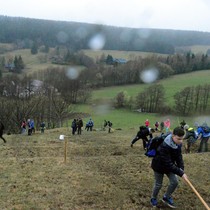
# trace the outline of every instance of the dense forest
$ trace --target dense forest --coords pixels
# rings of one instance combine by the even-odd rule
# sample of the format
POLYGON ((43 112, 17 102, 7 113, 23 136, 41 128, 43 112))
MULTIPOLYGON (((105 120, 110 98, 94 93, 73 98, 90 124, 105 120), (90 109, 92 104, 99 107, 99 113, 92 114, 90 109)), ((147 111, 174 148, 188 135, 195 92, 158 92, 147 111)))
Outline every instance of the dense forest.
POLYGON ((210 45, 210 33, 206 32, 175 30, 151 29, 141 28, 139 29, 109 26, 83 23, 59 21, 46 20, 16 17, 0 16, 0 43, 12 43, 16 44, 18 48, 31 48, 31 43, 35 43, 40 46, 43 45, 53 47, 64 45, 74 52, 81 49, 88 49, 90 45, 88 45, 90 38, 98 34, 102 35, 105 39, 105 43, 103 47, 104 50, 112 50, 135 51, 154 52, 158 53, 171 54, 175 53, 175 47, 195 45, 210 45))

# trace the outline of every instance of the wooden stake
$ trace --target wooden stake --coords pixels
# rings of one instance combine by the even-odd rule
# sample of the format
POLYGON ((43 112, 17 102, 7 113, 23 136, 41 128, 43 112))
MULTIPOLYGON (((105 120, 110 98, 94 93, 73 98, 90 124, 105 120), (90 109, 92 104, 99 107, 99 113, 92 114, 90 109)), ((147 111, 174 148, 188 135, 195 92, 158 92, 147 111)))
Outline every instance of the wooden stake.
POLYGON ((66 165, 67 153, 67 138, 65 138, 64 149, 64 162, 66 165))

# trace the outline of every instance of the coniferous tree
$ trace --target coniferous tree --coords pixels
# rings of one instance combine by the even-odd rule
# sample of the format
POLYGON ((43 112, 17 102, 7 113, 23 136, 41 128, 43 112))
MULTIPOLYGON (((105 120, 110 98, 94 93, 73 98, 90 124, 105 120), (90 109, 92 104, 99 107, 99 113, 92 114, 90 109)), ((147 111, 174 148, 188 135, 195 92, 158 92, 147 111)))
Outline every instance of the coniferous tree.
POLYGON ((33 54, 34 55, 38 53, 38 47, 36 42, 34 42, 31 48, 31 54, 33 54))
POLYGON ((110 64, 109 65, 113 64, 113 57, 110 55, 108 55, 106 60, 106 64, 110 64))
POLYGON ((17 57, 16 55, 14 60, 15 72, 17 73, 21 73, 22 69, 24 69, 24 63, 21 56, 17 57))

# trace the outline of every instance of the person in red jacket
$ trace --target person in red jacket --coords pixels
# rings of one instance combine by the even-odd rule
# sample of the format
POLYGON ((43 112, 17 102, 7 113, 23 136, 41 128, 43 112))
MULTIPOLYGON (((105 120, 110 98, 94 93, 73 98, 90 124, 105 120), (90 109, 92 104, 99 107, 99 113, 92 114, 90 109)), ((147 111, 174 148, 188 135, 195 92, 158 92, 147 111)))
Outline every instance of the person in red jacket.
POLYGON ((146 119, 145 124, 146 127, 149 128, 150 123, 148 119, 146 119))

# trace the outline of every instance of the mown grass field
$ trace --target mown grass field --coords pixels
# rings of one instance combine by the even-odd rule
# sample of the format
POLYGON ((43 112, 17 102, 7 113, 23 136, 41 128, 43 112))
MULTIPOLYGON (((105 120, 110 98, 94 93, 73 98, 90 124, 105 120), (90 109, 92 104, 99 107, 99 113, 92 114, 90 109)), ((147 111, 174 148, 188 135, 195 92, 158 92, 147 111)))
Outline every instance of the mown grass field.
MULTIPOLYGON (((6 210, 10 209, 17 210, 48 210, 52 209, 61 210, 117 210, 148 210, 153 209, 150 205, 149 201, 153 184, 153 172, 150 166, 151 159, 146 157, 143 150, 141 140, 136 143, 132 149, 129 143, 136 133, 136 130, 131 129, 115 130, 113 134, 106 131, 95 131, 91 132, 83 131, 81 136, 71 136, 71 132, 70 128, 62 128, 60 129, 48 130, 43 134, 36 132, 33 136, 21 135, 5 135, 7 143, 0 142, 0 156, 1 160, 0 167, 0 205, 2 210, 6 210), (64 141, 58 140, 61 134, 68 135, 67 154, 66 164, 64 162, 64 141)), ((185 165, 185 171, 194 186, 206 202, 210 205, 210 194, 209 187, 210 183, 209 174, 209 164, 210 158, 209 153, 199 154, 195 152, 198 146, 198 142, 194 146, 191 154, 183 154, 185 165)), ((205 208, 189 186, 180 179, 179 186, 174 194, 174 198, 179 210, 204 210, 205 208)), ((160 202, 166 189, 167 179, 164 179, 164 183, 159 198, 161 209, 169 209, 160 202)))

